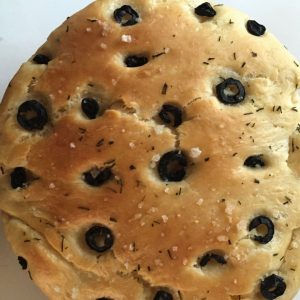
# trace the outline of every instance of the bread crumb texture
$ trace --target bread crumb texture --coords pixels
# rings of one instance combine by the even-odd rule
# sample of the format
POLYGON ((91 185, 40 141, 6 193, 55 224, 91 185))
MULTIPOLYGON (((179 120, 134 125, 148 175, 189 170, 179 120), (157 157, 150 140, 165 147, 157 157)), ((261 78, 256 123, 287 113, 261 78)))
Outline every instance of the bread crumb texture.
POLYGON ((47 41, 20 69, 9 85, 0 108, 1 131, 0 136, 0 203, 7 236, 23 268, 50 299, 177 300, 233 300, 292 299, 300 286, 300 163, 299 64, 263 25, 228 7, 195 1, 164 0, 122 1, 101 0, 93 3, 67 20, 51 34, 47 41))

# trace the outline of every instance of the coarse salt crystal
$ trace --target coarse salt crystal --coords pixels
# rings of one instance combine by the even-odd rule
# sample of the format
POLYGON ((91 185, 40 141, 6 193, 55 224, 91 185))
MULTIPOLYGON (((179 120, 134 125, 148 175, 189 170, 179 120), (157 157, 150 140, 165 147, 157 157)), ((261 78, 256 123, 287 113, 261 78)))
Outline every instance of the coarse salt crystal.
POLYGON ((132 150, 135 146, 136 145, 132 142, 131 143, 130 141, 129 146, 132 150))
POLYGON ((121 37, 121 41, 127 43, 131 43, 132 42, 132 38, 131 35, 127 35, 123 34, 121 37))
POLYGON ((55 184, 54 183, 50 183, 49 186, 50 189, 54 189, 55 188, 55 184))
POLYGON ((203 198, 201 198, 195 203, 199 206, 201 206, 202 205, 204 201, 203 198))
POLYGON ((153 156, 152 159, 153 162, 158 162, 159 161, 161 156, 158 154, 157 154, 153 156))
POLYGON ((232 213, 234 210, 236 206, 232 204, 227 204, 227 206, 225 210, 225 213, 229 215, 232 215, 232 213))
POLYGON ((88 27, 86 28, 86 32, 91 32, 92 30, 92 28, 88 27))
POLYGON ((76 146, 72 141, 70 144, 70 148, 74 149, 75 147, 76 149, 76 146))
POLYGON ((157 209, 159 208, 152 207, 147 211, 153 213, 159 210, 157 209))
POLYGON ((196 158, 200 156, 202 152, 198 147, 193 147, 195 148, 191 148, 190 153, 190 154, 192 158, 196 158))
POLYGON ((172 249, 173 252, 177 252, 178 250, 178 246, 173 246, 172 249))
POLYGON ((112 84, 115 86, 117 84, 117 80, 116 79, 112 79, 112 84))
POLYGON ((155 265, 159 266, 163 266, 163 264, 160 259, 156 259, 154 260, 155 264, 155 265))
POLYGON ((107 45, 105 43, 101 43, 100 46, 101 49, 107 49, 107 45))
POLYGON ((221 242, 227 242, 228 241, 228 237, 223 235, 221 235, 217 237, 217 240, 221 242))
POLYGON ((184 260, 183 258, 183 265, 186 266, 188 262, 189 261, 185 258, 184 260))
POLYGON ((161 216, 164 223, 167 223, 168 221, 168 216, 164 215, 161 216))

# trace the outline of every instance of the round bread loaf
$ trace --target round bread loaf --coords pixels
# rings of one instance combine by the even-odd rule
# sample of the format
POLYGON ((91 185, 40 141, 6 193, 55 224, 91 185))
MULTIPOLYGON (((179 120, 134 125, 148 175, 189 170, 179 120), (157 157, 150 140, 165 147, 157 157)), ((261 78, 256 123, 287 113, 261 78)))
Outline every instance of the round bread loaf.
POLYGON ((112 300, 233 300, 292 299, 300 284, 300 138, 298 85, 300 81, 299 65, 283 46, 260 24, 243 14, 225 6, 200 1, 166 0, 120 1, 101 0, 95 2, 70 18, 50 35, 47 42, 24 64, 9 85, 0 108, 1 133, 0 138, 0 202, 7 237, 23 268, 50 299, 112 300))

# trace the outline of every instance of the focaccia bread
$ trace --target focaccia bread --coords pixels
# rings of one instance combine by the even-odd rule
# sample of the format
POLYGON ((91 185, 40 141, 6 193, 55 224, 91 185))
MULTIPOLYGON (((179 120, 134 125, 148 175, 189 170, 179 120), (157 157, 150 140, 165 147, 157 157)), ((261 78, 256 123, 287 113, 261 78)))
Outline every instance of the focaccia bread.
POLYGON ((52 33, 45 44, 20 69, 9 85, 0 108, 0 203, 7 237, 22 267, 50 299, 105 300, 233 300, 292 299, 300 286, 300 128, 299 97, 297 92, 300 76, 298 63, 264 26, 241 13, 225 6, 199 1, 167 0, 120 1, 99 0, 68 19, 52 33))

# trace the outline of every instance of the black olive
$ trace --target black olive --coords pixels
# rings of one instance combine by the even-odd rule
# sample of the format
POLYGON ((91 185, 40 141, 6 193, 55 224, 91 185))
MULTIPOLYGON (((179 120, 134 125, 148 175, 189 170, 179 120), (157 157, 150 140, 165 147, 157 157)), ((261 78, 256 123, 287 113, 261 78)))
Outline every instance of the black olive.
POLYGON ((11 179, 11 186, 13 189, 22 188, 26 187, 26 186, 28 182, 27 173, 25 168, 21 167, 16 167, 10 175, 11 179))
POLYGON ((263 159, 262 155, 252 155, 254 156, 250 156, 245 160, 244 165, 245 166, 249 167, 250 168, 264 167, 265 165, 264 159, 263 159))
POLYGON ((274 225, 272 221, 267 217, 263 216, 257 216, 259 217, 255 217, 250 223, 248 227, 249 231, 250 231, 256 228, 261 225, 263 225, 266 227, 267 231, 267 233, 263 236, 258 236, 256 235, 251 238, 261 244, 265 244, 269 243, 272 239, 274 235, 274 225))
POLYGON ((18 109, 17 118, 18 123, 25 129, 29 131, 36 130, 42 130, 48 121, 48 115, 46 110, 44 106, 39 102, 35 100, 29 100, 23 103, 22 103, 18 109))
POLYGON ((98 113, 99 113, 99 105, 97 101, 95 99, 91 98, 84 98, 81 103, 81 106, 82 110, 86 116, 90 119, 94 119, 96 118, 98 113))
POLYGON ((228 78, 221 83, 216 87, 217 96, 220 102, 227 105, 232 105, 237 104, 241 102, 245 99, 245 95, 246 96, 244 87, 241 82, 237 80, 232 78, 228 78), (228 90, 226 93, 227 88, 231 87, 235 89, 236 89, 236 93, 232 94, 228 93, 228 90))
POLYGON ((168 104, 164 104, 166 105, 163 105, 161 111, 159 112, 159 116, 161 119, 163 121, 168 124, 170 124, 174 127, 177 127, 182 124, 182 110, 177 107, 173 105, 168 104))
POLYGON ((285 283, 283 278, 277 275, 273 274, 261 280, 260 289, 261 293, 263 297, 269 300, 275 299, 280 296, 283 295, 286 289, 286 283, 285 283))
POLYGON ((206 2, 200 5, 196 8, 195 7, 195 12, 198 16, 213 17, 216 15, 216 11, 213 8, 210 3, 206 2))
POLYGON ((157 291, 153 300, 173 300, 173 296, 169 293, 165 291, 161 290, 157 291))
POLYGON ((87 244, 91 249, 96 251, 100 253, 104 252, 110 249, 113 245, 114 241, 114 237, 110 229, 106 227, 98 225, 95 225, 88 230, 85 235, 85 239, 87 244))
POLYGON ((38 64, 45 64, 47 65, 51 59, 47 56, 42 54, 37 54, 33 59, 34 62, 38 64))
POLYGON ((88 184, 92 186, 97 187, 103 184, 111 178, 112 174, 111 167, 101 168, 99 168, 95 167, 84 173, 83 172, 84 181, 88 184))
POLYGON ((186 174, 187 160, 186 156, 180 151, 176 150, 165 153, 161 158, 158 164, 158 172, 160 176, 160 177, 163 181, 172 182, 178 182, 184 179, 184 178, 186 174))
POLYGON ((26 270, 28 265, 27 260, 21 256, 18 256, 18 261, 21 266, 23 270, 26 270))
POLYGON ((138 23, 139 16, 138 14, 131 6, 127 5, 123 5, 123 6, 119 8, 114 11, 114 17, 117 23, 121 24, 123 26, 130 26, 134 25, 138 23))
POLYGON ((197 266, 203 267, 207 265, 208 264, 210 260, 214 260, 218 263, 223 265, 226 264, 227 264, 227 262, 223 256, 213 253, 208 253, 201 257, 201 258, 199 257, 197 261, 197 266))
POLYGON ((256 36, 260 36, 264 35, 265 31, 266 31, 266 27, 253 20, 249 20, 246 26, 249 33, 256 36))
POLYGON ((148 58, 143 56, 138 56, 134 55, 132 56, 127 56, 124 61, 126 66, 130 68, 133 68, 142 66, 148 63, 148 58))

